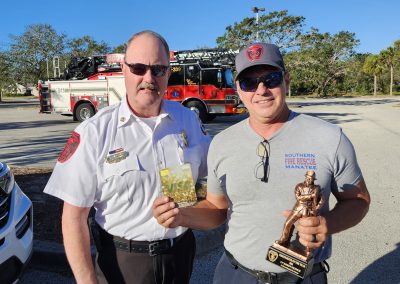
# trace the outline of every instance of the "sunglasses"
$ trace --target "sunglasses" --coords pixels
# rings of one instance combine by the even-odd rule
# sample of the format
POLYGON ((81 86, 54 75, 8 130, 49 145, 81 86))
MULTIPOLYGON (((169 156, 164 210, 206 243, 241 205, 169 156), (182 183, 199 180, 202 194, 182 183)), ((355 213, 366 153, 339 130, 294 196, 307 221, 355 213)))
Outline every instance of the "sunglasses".
POLYGON ((125 61, 125 64, 129 67, 131 72, 136 75, 142 76, 146 73, 149 68, 151 71, 152 76, 159 77, 161 77, 165 75, 169 67, 170 66, 162 65, 148 65, 140 63, 136 63, 130 64, 125 61))
POLYGON ((257 155, 261 158, 261 162, 260 162, 256 165, 255 172, 255 177, 263 182, 267 183, 268 182, 269 174, 269 161, 270 145, 268 141, 264 140, 258 144, 257 151, 256 150, 257 155))
POLYGON ((244 77, 239 79, 239 85, 241 89, 242 90, 246 92, 254 92, 257 90, 258 86, 261 82, 269 89, 277 87, 282 83, 283 77, 283 73, 282 71, 279 71, 275 72, 269 73, 263 76, 257 77, 244 77))

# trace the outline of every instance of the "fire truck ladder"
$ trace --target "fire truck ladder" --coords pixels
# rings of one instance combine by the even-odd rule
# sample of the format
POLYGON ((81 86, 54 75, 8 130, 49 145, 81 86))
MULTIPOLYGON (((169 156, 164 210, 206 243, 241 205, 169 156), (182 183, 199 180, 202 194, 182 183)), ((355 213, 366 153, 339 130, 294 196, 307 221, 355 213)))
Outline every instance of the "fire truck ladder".
POLYGON ((235 55, 239 52, 229 49, 200 49, 196 50, 173 51, 173 57, 171 58, 171 62, 184 63, 204 63, 214 65, 225 65, 234 66, 235 55))

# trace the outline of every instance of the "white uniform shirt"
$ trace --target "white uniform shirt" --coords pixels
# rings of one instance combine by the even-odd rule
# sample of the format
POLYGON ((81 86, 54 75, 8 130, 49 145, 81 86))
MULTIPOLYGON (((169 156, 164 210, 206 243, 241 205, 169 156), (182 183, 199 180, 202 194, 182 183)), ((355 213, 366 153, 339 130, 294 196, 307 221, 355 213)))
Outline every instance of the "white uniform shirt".
POLYGON ((169 101, 163 101, 160 114, 157 118, 154 130, 146 123, 132 113, 125 99, 121 103, 105 108, 92 118, 80 124, 75 130, 59 159, 44 192, 57 197, 73 205, 81 207, 89 207, 94 206, 96 210, 96 222, 112 235, 139 241, 149 241, 176 237, 184 232, 186 228, 180 227, 173 229, 166 229, 158 224, 152 213, 152 205, 155 198, 162 195, 159 173, 161 169, 185 163, 191 164, 194 181, 207 175, 207 169, 206 158, 209 144, 211 139, 204 132, 195 113, 177 103, 169 101))

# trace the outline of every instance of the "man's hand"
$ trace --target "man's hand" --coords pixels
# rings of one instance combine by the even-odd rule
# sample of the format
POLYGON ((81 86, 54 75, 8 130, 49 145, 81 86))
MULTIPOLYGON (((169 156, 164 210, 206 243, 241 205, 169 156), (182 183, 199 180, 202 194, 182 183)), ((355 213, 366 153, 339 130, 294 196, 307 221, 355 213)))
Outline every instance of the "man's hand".
POLYGON ((153 208, 153 214, 156 219, 158 223, 166 228, 174 228, 180 226, 181 218, 180 210, 173 201, 174 200, 166 196, 164 196, 156 199, 153 203, 152 210, 153 208))
POLYGON ((225 195, 208 192, 206 199, 197 203, 193 206, 182 208, 178 208, 173 199, 166 196, 160 197, 155 200, 152 207, 154 217, 156 218, 158 223, 166 228, 174 228, 180 226, 194 229, 205 230, 215 228, 225 222, 227 214, 228 202, 225 195))
POLYGON ((328 232, 326 220, 323 216, 316 216, 314 217, 303 217, 298 220, 297 229, 300 243, 305 246, 309 248, 314 249, 322 246, 326 240, 328 236, 327 232, 328 232))
MULTIPOLYGON (((300 243, 305 246, 312 249, 316 248, 321 247, 326 240, 328 236, 327 232, 328 232, 327 228, 326 219, 322 216, 317 216, 315 217, 304 217, 300 218, 296 224, 298 234, 300 243)), ((291 211, 287 210, 282 213, 286 218, 290 215, 291 211)))

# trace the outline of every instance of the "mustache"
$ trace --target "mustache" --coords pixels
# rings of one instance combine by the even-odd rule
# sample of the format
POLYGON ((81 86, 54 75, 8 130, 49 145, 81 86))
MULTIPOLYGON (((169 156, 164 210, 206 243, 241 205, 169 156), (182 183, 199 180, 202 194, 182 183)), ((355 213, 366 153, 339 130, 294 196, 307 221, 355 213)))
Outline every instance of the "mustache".
POLYGON ((140 83, 137 87, 137 91, 144 89, 148 89, 154 91, 158 91, 159 89, 157 85, 151 83, 145 82, 140 83))

